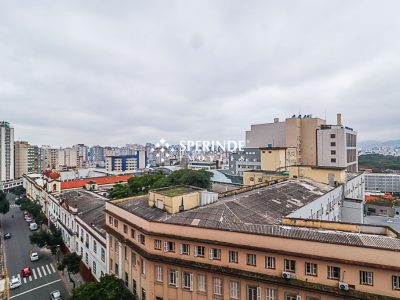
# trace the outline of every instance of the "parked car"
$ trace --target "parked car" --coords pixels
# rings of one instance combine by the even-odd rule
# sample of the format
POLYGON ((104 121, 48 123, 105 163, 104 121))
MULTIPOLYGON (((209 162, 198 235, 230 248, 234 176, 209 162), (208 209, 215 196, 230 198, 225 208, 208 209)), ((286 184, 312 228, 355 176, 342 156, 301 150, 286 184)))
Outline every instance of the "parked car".
POLYGON ((11 239, 11 233, 7 233, 5 234, 4 235, 4 239, 11 239))
POLYGON ((39 260, 39 256, 37 252, 32 252, 30 255, 30 259, 31 261, 35 261, 39 260))
POLYGON ((28 215, 29 215, 28 211, 24 211, 24 213, 23 211, 24 217, 28 215))
POLYGON ((30 230, 33 231, 38 229, 38 225, 34 222, 33 222, 31 223, 30 224, 30 230))
POLYGON ((10 289, 14 289, 22 285, 21 279, 18 277, 12 277, 10 280, 10 289))
POLYGON ((62 300, 62 298, 61 294, 59 290, 54 290, 56 291, 52 291, 50 294, 50 299, 53 300, 62 300))
POLYGON ((32 222, 32 218, 31 217, 27 217, 25 218, 26 222, 31 223, 32 222))
POLYGON ((30 268, 28 267, 26 267, 22 269, 21 272, 21 276, 23 277, 27 277, 31 276, 32 273, 30 268))

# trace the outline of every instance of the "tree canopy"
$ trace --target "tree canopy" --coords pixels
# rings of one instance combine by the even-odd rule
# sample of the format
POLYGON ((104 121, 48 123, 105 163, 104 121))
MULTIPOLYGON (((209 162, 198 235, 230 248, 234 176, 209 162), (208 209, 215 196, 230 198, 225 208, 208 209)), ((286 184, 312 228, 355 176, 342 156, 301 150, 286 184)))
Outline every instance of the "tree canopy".
POLYGON ((169 175, 157 174, 146 174, 142 176, 136 176, 129 179, 127 184, 123 184, 119 183, 114 186, 110 194, 111 198, 118 199, 127 197, 147 194, 150 189, 165 187, 176 185, 188 185, 196 187, 208 189, 211 185, 211 179, 212 173, 204 170, 197 170, 183 169, 174 172, 169 175))
POLYGON ((101 277, 99 282, 92 282, 80 285, 73 290, 73 294, 70 300, 95 300, 99 299, 108 300, 125 300, 138 299, 133 295, 129 291, 125 286, 123 280, 119 279, 112 275, 106 275, 101 277))
POLYGON ((9 202, 6 197, 6 195, 1 189, 0 192, 0 213, 5 214, 9 211, 10 206, 9 202))
POLYGON ((359 156, 358 161, 360 169, 361 168, 368 168, 373 169, 374 172, 380 172, 387 169, 398 170, 400 170, 400 157, 392 156, 388 155, 374 154, 366 154, 368 155, 363 155, 359 156))
POLYGON ((71 274, 77 274, 79 271, 80 264, 82 257, 75 252, 73 252, 65 255, 60 265, 58 266, 58 270, 62 271, 66 269, 70 280, 73 284, 74 288, 75 286, 75 281, 71 278, 71 274))

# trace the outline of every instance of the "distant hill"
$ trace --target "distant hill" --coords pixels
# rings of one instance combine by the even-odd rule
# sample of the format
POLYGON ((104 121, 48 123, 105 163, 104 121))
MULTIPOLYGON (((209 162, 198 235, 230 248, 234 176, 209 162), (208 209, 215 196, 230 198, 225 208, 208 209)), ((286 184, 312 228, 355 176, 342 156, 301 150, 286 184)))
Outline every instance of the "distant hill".
POLYGON ((370 140, 372 141, 363 141, 358 143, 358 147, 362 149, 369 149, 373 147, 389 146, 396 147, 400 147, 400 140, 392 140, 381 142, 383 141, 376 141, 370 140))
POLYGON ((379 154, 366 154, 368 155, 363 155, 359 156, 358 160, 359 164, 359 168, 364 169, 371 169, 375 172, 381 172, 387 169, 398 170, 400 170, 400 157, 391 156, 387 156, 379 154))

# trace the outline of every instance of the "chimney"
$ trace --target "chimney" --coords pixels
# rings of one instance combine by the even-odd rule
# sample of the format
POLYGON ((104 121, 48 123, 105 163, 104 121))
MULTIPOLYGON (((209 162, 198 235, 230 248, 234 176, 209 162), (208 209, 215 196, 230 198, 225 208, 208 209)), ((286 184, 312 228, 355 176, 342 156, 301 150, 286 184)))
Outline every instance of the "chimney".
POLYGON ((340 126, 342 125, 342 122, 341 113, 337 113, 337 125, 340 126))
POLYGON ((279 122, 279 118, 274 118, 274 123, 278 123, 279 122))

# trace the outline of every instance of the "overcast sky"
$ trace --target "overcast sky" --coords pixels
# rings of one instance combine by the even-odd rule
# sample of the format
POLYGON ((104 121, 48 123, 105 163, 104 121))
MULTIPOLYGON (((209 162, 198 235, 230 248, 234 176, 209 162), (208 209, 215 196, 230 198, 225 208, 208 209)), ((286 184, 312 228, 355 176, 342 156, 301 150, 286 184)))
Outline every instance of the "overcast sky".
POLYGON ((337 112, 342 112, 344 124, 358 131, 360 140, 387 140, 400 138, 400 1, 321 1, 70 1, 0 1, 0 119, 9 121, 15 129, 15 139, 56 146, 77 144, 123 145, 129 143, 157 142, 162 137, 171 142, 187 139, 244 139, 244 133, 252 124, 271 122, 275 116, 283 119, 294 114, 313 114, 334 123, 337 112))

